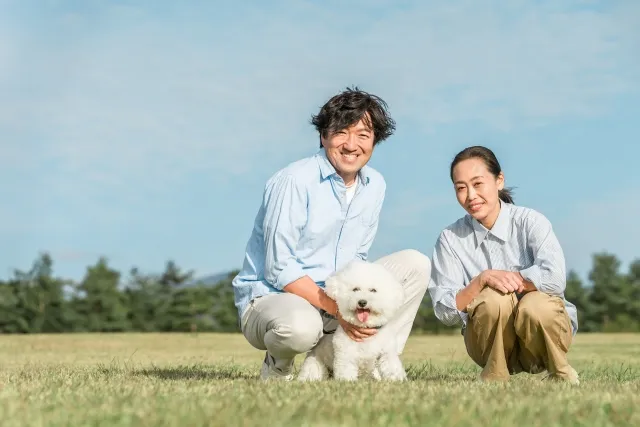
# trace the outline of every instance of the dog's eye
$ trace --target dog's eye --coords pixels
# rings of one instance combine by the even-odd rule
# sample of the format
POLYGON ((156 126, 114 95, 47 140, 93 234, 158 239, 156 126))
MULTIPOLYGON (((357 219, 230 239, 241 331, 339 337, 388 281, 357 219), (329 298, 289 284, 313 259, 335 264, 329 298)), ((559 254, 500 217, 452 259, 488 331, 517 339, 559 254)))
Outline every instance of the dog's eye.
POLYGON ((368 290, 372 293, 376 293, 378 291, 374 288, 372 288, 368 290))
POLYGON ((354 289, 353 287, 353 292, 357 292, 361 290, 360 289, 359 287, 355 287, 354 289))

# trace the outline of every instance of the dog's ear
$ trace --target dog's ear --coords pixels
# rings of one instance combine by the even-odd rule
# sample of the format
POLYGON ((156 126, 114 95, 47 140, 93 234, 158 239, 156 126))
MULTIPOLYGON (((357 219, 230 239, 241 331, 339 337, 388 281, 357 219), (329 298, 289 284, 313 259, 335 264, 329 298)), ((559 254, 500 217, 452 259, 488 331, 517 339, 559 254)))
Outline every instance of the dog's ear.
POLYGON ((332 277, 327 278, 325 282, 325 290, 326 294, 332 299, 337 301, 339 293, 340 282, 338 278, 334 276, 330 276, 332 277))

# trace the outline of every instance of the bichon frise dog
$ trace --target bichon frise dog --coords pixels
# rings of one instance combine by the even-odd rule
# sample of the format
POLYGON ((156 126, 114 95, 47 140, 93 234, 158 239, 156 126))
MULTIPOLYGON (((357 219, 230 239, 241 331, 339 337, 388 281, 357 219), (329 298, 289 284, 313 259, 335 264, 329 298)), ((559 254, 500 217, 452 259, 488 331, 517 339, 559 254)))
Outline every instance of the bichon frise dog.
POLYGON ((378 264, 358 260, 350 262, 345 268, 326 279, 325 290, 328 296, 336 301, 339 313, 348 323, 364 328, 379 328, 376 334, 359 342, 352 340, 339 325, 334 334, 326 334, 307 355, 301 367, 298 378, 301 382, 327 379, 331 372, 336 380, 357 380, 362 373, 376 380, 389 380, 402 381, 406 379, 406 374, 402 363, 397 353, 396 330, 384 327, 395 315, 404 302, 404 288, 386 268, 378 264))

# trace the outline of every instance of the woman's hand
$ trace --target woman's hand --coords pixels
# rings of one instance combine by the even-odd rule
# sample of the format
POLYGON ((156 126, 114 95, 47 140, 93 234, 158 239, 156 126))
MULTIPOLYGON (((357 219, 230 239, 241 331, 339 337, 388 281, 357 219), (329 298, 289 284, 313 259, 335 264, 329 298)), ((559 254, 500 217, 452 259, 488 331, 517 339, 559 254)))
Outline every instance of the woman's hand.
POLYGON ((497 270, 485 270, 481 275, 480 279, 482 285, 490 287, 504 294, 508 294, 513 292, 522 293, 525 289, 525 285, 524 280, 520 274, 516 272, 497 270))

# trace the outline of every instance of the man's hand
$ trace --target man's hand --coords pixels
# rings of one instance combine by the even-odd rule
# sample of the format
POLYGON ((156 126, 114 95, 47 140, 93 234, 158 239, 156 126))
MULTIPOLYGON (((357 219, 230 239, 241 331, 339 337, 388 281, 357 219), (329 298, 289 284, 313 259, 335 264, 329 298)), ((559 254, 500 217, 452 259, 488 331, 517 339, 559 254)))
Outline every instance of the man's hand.
POLYGON ((326 298, 323 298, 324 305, 322 308, 328 313, 336 317, 340 325, 350 338, 355 341, 360 342, 367 338, 376 334, 378 329, 371 329, 361 328, 349 323, 340 315, 336 302, 327 296, 326 298))
POLYGON ((518 272, 514 272, 498 270, 485 270, 480 276, 481 284, 492 288, 504 294, 508 294, 513 292, 522 293, 525 289, 525 282, 522 276, 518 272))
POLYGON ((340 324, 350 338, 359 342, 366 338, 376 334, 378 330, 372 329, 360 328, 347 322, 340 316, 336 302, 332 299, 308 276, 305 276, 284 287, 284 291, 300 296, 308 301, 314 306, 323 310, 337 318, 340 324))
POLYGON ((371 337, 377 333, 377 329, 373 329, 361 328, 349 323, 343 319, 339 312, 337 314, 337 318, 340 325, 349 337, 353 340, 357 342, 361 342, 365 339, 371 337))

